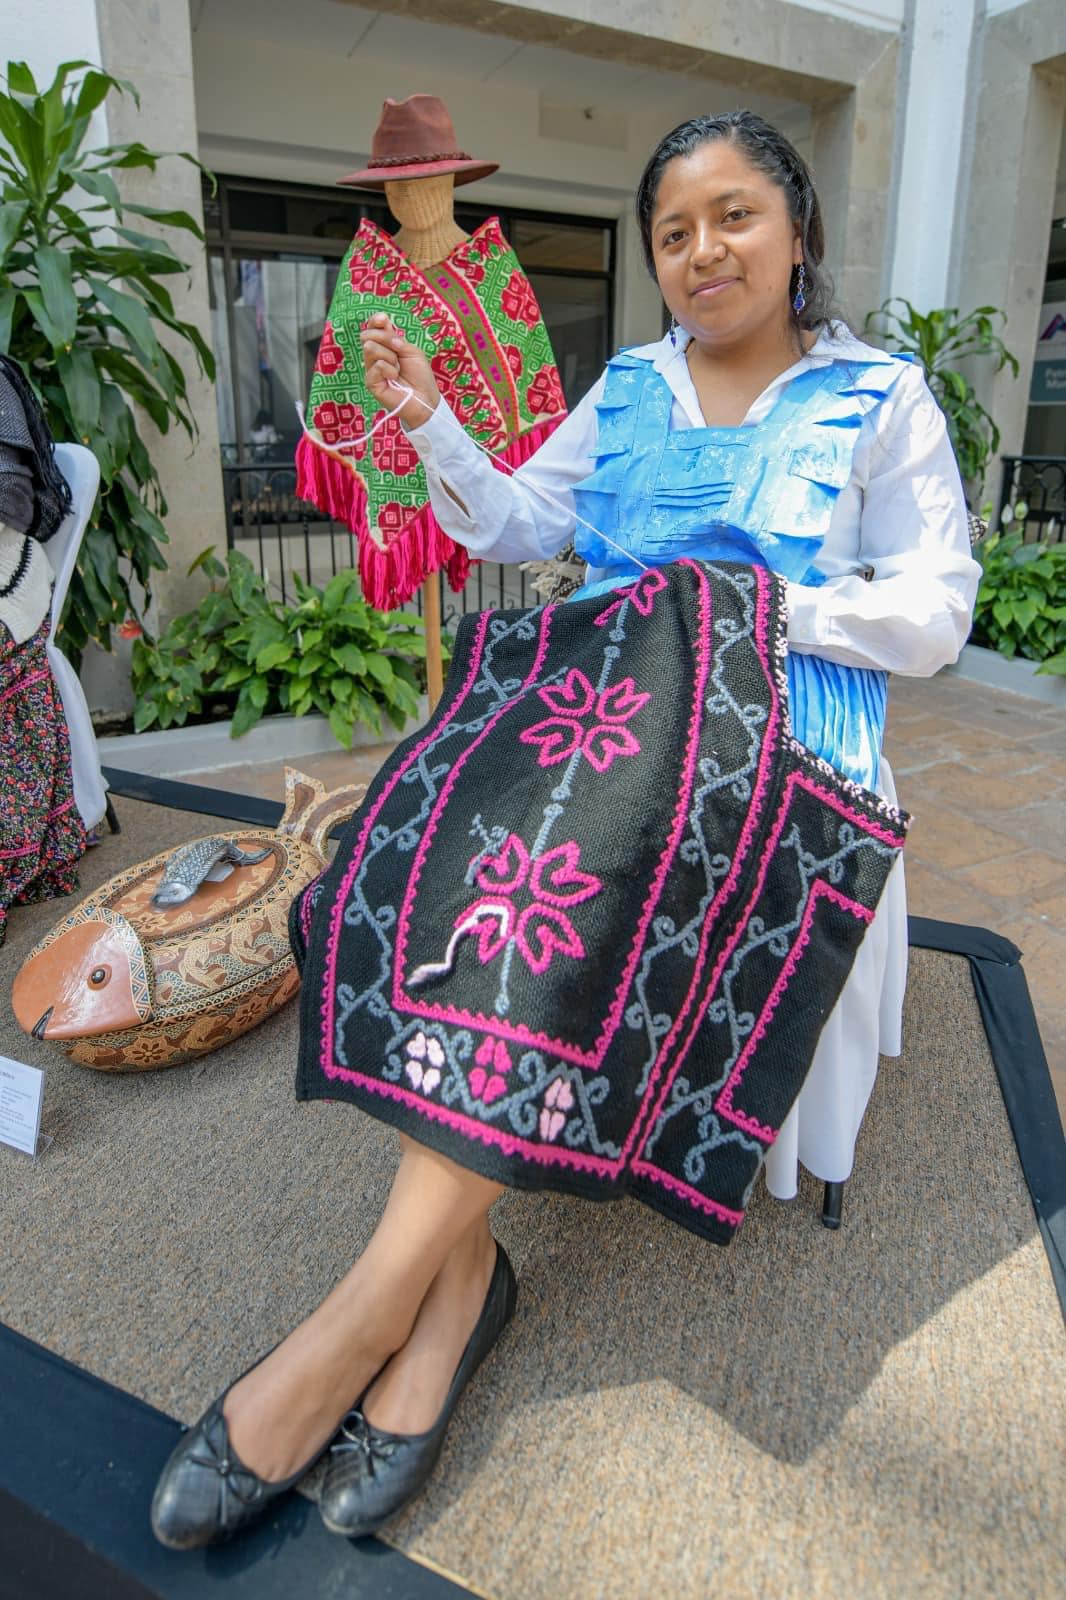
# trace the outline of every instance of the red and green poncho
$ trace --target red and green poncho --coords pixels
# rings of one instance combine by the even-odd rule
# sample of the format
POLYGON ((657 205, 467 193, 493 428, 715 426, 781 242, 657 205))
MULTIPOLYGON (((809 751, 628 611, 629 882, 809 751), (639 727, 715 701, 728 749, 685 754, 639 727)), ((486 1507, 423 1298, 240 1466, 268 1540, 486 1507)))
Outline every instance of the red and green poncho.
POLYGON ((469 554, 442 530, 430 506, 424 470, 397 418, 390 418, 368 442, 357 442, 387 412, 367 390, 358 332, 372 314, 384 309, 407 338, 426 352, 442 395, 472 437, 512 469, 527 459, 565 417, 565 402, 550 342, 533 289, 494 217, 489 219, 439 263, 424 269, 411 264, 382 229, 367 219, 360 224, 339 275, 312 377, 305 432, 297 449, 297 494, 349 527, 357 539, 360 577, 367 601, 383 610, 407 602, 428 575, 445 567, 452 589, 462 589, 470 567, 469 554))

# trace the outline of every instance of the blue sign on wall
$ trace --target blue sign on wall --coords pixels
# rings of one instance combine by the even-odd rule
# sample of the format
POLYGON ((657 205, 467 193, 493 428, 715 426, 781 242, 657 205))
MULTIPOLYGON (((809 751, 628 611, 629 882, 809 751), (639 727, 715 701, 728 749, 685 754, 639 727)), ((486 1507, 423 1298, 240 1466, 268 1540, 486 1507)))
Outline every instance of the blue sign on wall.
POLYGON ((1046 304, 1042 309, 1040 327, 1034 362, 1030 396, 1030 404, 1055 405, 1066 405, 1066 302, 1046 304))

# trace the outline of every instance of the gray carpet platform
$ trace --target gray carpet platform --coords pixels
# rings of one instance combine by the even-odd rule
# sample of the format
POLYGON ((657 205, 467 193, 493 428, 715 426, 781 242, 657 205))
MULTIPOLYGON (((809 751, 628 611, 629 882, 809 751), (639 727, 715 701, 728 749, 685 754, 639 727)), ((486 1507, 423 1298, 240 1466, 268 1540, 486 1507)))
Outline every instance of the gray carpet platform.
MULTIPOLYGON (((631 1600, 815 1596, 1050 1597, 1063 1587, 1063 1322, 964 959, 912 950, 904 1058, 883 1064, 837 1234, 819 1225, 820 1186, 810 1179, 790 1206, 758 1194, 738 1242, 723 1252, 629 1201, 605 1207, 552 1196, 506 1195, 494 1217, 521 1280, 518 1316, 464 1398, 430 1489, 386 1534, 399 1549, 492 1600, 631 1600)), ((225 1051, 185 1067, 127 1077, 88 1071, 20 1034, 4 998, 0 1052, 49 1068, 43 1126, 56 1142, 37 1164, 0 1145, 0 1321, 88 1371, 184 1421, 316 1304, 370 1236, 397 1159, 392 1133, 344 1104, 293 1102, 296 1014, 292 1007, 225 1051)), ((137 859, 211 830, 210 818, 118 801, 124 833, 107 839, 83 864, 83 893, 137 859)), ((24 954, 64 909, 55 903, 14 911, 1 957, 5 991, 24 954)))

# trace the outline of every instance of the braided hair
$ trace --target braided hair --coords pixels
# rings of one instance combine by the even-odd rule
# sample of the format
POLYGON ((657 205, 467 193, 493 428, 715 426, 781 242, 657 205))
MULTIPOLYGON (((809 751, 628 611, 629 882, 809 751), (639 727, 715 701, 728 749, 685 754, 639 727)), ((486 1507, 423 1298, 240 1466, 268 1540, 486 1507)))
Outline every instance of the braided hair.
POLYGON ((6 379, 23 414, 25 425, 10 442, 20 446, 31 457, 34 497, 34 517, 26 533, 40 541, 45 541, 54 534, 70 509, 72 499, 70 487, 57 466, 54 453, 55 443, 36 396, 20 365, 12 358, 0 352, 0 378, 6 379))
POLYGON ((636 194, 636 213, 645 263, 652 278, 656 277, 652 244, 652 216, 663 172, 672 159, 689 156, 702 144, 723 139, 741 150, 752 165, 784 190, 789 215, 798 228, 805 270, 804 307, 798 314, 791 306, 799 268, 794 267, 790 285, 790 312, 795 328, 814 331, 828 324, 834 315, 832 281, 823 267, 825 240, 821 209, 809 169, 790 141, 766 120, 750 110, 742 109, 717 115, 695 117, 679 125, 661 140, 644 169, 636 194))

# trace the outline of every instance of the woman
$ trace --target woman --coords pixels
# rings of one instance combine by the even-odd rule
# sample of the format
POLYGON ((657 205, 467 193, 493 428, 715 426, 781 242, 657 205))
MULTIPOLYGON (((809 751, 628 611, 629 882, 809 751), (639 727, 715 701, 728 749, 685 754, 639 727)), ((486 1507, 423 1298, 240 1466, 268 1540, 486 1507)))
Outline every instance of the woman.
POLYGON ((58 689, 46 654, 53 573, 42 543, 55 533, 70 504, 70 490, 55 464, 53 442, 35 397, 16 362, 0 354, 0 944, 5 939, 7 907, 72 892, 77 883, 74 865, 86 849, 85 832, 74 803, 68 730, 58 689))
MULTIPOLYGON (((916 368, 862 345, 829 316, 820 212, 806 167, 786 140, 756 116, 742 112, 683 124, 653 154, 636 202, 647 259, 675 323, 666 340, 616 357, 593 392, 513 479, 486 463, 441 403, 427 362, 377 315, 362 334, 368 384, 382 406, 398 412, 425 464, 437 519, 476 555, 509 561, 549 556, 572 538, 592 566, 585 602, 560 607, 559 632, 594 634, 623 603, 652 613, 654 588, 683 589, 676 575, 699 561, 752 564, 725 569, 742 588, 769 567, 788 580, 788 691, 794 730, 851 794, 859 783, 891 797, 891 777, 880 755, 887 670, 930 674, 960 651, 978 578, 968 547, 964 500, 942 420, 916 368)), ((459 1392, 512 1313, 513 1274, 488 1229, 487 1211, 505 1184, 564 1186, 549 1165, 518 1168, 485 1143, 456 1161, 442 1106, 443 1039, 431 1028, 408 1036, 403 1072, 424 1091, 426 1121, 395 1109, 413 1098, 406 1083, 370 1082, 375 1064, 310 1083, 302 1068, 300 1094, 342 1093, 404 1129, 402 1159, 382 1221, 366 1252, 316 1312, 212 1407, 166 1468, 154 1507, 156 1533, 168 1543, 193 1545, 232 1532, 304 1471, 336 1430, 320 1506, 328 1528, 354 1536, 376 1529, 416 1494, 432 1468, 459 1392)), ((905 942, 901 879, 895 871, 819 1045, 804 1088, 771 1149, 770 1187, 783 1198, 794 1192, 797 1156, 825 1179, 844 1179, 881 1046, 897 1049, 905 942)), ((636 739, 622 724, 645 714, 645 746, 671 717, 652 717, 631 679, 606 689, 596 707, 604 726, 579 733, 592 687, 580 673, 538 693, 561 713, 520 734, 513 774, 499 767, 499 787, 533 781, 521 744, 537 743, 550 778, 578 740, 595 770, 637 771, 636 739)), ((558 847, 539 911, 555 930, 524 958, 537 973, 582 947, 559 908, 600 892, 569 843, 558 847)), ((506 893, 533 871, 524 845, 489 835, 469 869, 486 892, 473 909, 510 927, 506 893)), ((368 927, 364 912, 324 893, 295 920, 294 946, 310 960, 332 936, 350 956, 345 926, 368 927)), ((490 925, 459 921, 443 960, 419 965, 409 982, 431 986, 460 959, 476 979, 478 962, 451 947, 467 932, 487 970, 503 946, 490 925)), ((355 977, 318 1018, 319 986, 305 974, 303 1031, 339 1038, 360 1001, 355 977)), ((574 1101, 563 1077, 554 1080, 527 1145, 540 1141, 545 1162, 574 1101)), ((465 1089, 485 1101, 511 1065, 495 1043, 467 1062, 465 1089)), ((399 839, 419 870, 429 830, 399 839)), ((672 647, 660 654, 656 670, 671 671, 672 647)), ((618 618, 609 637, 628 649, 618 618)))

